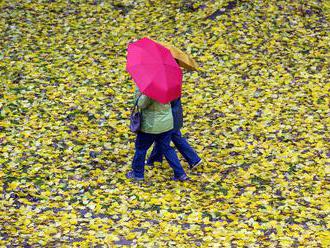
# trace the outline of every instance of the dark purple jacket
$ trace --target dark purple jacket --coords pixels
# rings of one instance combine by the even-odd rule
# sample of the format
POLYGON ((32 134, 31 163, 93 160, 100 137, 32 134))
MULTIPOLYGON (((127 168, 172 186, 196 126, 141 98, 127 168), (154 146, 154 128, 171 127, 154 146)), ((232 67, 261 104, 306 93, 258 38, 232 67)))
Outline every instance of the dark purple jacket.
POLYGON ((171 102, 172 113, 173 117, 173 125, 175 130, 177 130, 183 127, 183 112, 182 108, 181 99, 179 98, 171 102))

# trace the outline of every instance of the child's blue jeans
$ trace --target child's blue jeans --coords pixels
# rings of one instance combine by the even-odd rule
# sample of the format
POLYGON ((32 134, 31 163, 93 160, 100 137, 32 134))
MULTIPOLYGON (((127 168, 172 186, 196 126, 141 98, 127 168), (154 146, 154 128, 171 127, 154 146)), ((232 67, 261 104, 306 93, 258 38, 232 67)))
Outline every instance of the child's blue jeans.
POLYGON ((170 145, 171 138, 174 130, 170 130, 170 131, 158 134, 152 134, 140 132, 137 135, 135 143, 135 154, 133 159, 132 168, 135 176, 140 178, 144 178, 144 171, 145 159, 147 151, 151 146, 155 142, 156 142, 170 165, 174 172, 174 177, 180 177, 185 173, 183 168, 180 162, 174 149, 170 145))

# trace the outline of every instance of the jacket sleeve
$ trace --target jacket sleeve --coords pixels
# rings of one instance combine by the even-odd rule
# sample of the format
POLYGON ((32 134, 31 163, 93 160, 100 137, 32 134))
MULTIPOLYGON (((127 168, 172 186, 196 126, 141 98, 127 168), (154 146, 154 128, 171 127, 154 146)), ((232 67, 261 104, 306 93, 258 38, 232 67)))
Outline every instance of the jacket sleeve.
POLYGON ((138 101, 138 106, 139 108, 144 109, 148 107, 152 102, 152 100, 148 97, 147 96, 142 94, 138 101))
POLYGON ((142 93, 137 89, 136 88, 135 94, 136 98, 134 99, 136 99, 141 95, 141 97, 139 99, 137 104, 140 109, 144 109, 148 107, 152 102, 152 100, 148 97, 146 95, 140 94, 142 93))

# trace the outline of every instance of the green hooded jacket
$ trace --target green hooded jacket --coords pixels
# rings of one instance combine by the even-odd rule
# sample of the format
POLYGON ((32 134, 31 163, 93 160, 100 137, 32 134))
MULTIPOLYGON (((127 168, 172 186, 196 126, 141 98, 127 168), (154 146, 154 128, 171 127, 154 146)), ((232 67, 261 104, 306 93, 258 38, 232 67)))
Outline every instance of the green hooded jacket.
POLYGON ((165 132, 173 129, 173 117, 170 103, 166 104, 162 104, 158 102, 153 100, 145 95, 141 94, 141 93, 137 88, 135 92, 136 96, 136 101, 139 96, 138 105, 142 112, 142 120, 141 131, 146 133, 157 134, 165 132))

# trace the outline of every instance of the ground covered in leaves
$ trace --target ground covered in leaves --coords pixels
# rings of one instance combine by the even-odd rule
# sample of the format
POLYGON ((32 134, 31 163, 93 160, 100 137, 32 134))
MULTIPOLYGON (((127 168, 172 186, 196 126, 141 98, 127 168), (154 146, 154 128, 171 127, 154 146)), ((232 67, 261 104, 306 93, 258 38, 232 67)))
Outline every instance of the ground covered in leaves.
POLYGON ((142 247, 244 247, 329 247, 329 168, 330 155, 329 112, 329 1, 274 0, 270 1, 186 1, 182 0, 162 1, 140 0, 106 1, 98 0, 82 1, 4 0, 0 5, 0 246, 86 247, 92 245, 128 245, 142 247), (144 36, 171 43, 191 54, 201 66, 198 72, 185 73, 183 91, 185 126, 182 131, 204 160, 204 167, 191 172, 183 160, 183 165, 193 181, 182 183, 170 181, 172 172, 167 163, 146 169, 146 183, 133 183, 125 179, 125 174, 130 168, 133 153, 135 136, 128 131, 128 121, 133 95, 133 83, 125 71, 126 49, 129 42, 144 36))

